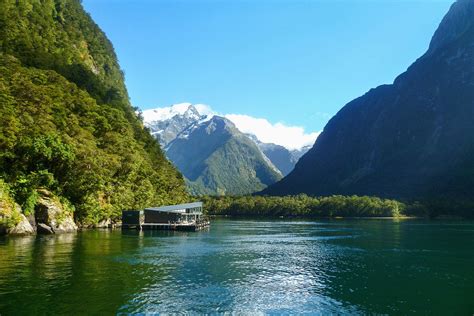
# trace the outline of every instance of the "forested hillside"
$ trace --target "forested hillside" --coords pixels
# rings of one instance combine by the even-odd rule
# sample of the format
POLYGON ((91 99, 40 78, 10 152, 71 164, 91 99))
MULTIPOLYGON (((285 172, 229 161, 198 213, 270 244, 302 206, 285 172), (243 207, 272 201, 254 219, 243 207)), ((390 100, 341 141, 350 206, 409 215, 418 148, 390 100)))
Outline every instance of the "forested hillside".
POLYGON ((144 127, 129 102, 123 76, 111 43, 83 9, 79 0, 32 0, 18 1, 8 0, 0 2, 0 176, 10 188, 10 193, 26 215, 34 213, 39 188, 47 189, 75 210, 74 216, 77 221, 87 224, 94 223, 104 219, 118 217, 122 209, 133 209, 146 206, 185 201, 187 195, 182 175, 166 160, 158 144, 144 127))

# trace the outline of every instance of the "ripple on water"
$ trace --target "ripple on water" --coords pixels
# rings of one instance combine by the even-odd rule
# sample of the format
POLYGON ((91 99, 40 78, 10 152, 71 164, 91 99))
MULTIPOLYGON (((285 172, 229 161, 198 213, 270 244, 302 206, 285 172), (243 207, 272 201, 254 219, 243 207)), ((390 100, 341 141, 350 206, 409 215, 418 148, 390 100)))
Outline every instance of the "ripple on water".
POLYGON ((58 236, 20 239, 8 238, 0 239, 0 311, 13 315, 19 305, 29 314, 65 314, 73 308, 78 314, 153 313, 193 313, 290 314, 319 312, 323 314, 404 314, 428 311, 433 305, 440 313, 453 311, 453 305, 460 314, 470 314, 470 293, 474 293, 472 269, 474 262, 472 226, 462 224, 458 233, 455 226, 424 223, 418 226, 408 222, 378 221, 242 221, 216 220, 210 230, 194 233, 152 232, 100 232, 92 231, 66 237, 58 236))

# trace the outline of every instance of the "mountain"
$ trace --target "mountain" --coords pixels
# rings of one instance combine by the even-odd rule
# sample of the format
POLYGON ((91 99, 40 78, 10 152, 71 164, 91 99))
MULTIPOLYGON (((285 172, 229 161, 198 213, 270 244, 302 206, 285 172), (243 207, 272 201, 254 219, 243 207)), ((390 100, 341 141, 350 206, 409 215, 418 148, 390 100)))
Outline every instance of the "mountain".
POLYGON ((295 163, 296 166, 296 164, 301 158, 303 156, 313 147, 310 145, 306 146, 305 146, 300 149, 291 150, 290 152, 292 157, 292 159, 295 163))
MULTIPOLYGON (((80 0, 25 0, 21 1, 1 1, 0 9, 0 177, 5 188, 26 215, 37 215, 40 192, 44 192, 56 202, 60 202, 73 212, 76 220, 86 225, 96 223, 107 218, 118 219, 122 210, 185 201, 187 197, 184 179, 166 158, 155 139, 150 135, 130 105, 124 79, 111 43, 82 7, 80 0)), ((5 217, 6 212, 0 206, 0 222, 15 222, 5 217)))
MULTIPOLYGON (((168 107, 145 110, 142 114, 146 125, 152 135, 160 141, 166 152, 167 157, 172 161, 185 176, 191 192, 195 194, 244 194, 258 191, 282 178, 282 173, 264 153, 261 149, 268 145, 262 143, 253 135, 241 133, 230 120, 213 114, 201 114, 195 106, 189 103, 181 103, 168 107), (201 132, 207 128, 209 124, 221 127, 208 132, 201 132), (230 173, 234 166, 239 166, 239 170, 235 171, 235 175, 230 173), (199 163, 208 165, 205 167, 195 167, 199 163), (194 157, 201 157, 203 161, 209 158, 205 163, 194 157), (228 159, 230 163, 222 161, 228 159), (230 152, 229 147, 234 147, 230 152)), ((289 150, 280 146, 287 153, 288 161, 293 159, 289 150)))
MULTIPOLYGON (((214 114, 201 114, 195 106, 190 103, 181 103, 168 107, 146 110, 142 112, 145 124, 155 138, 159 140, 163 147, 167 150, 171 142, 187 129, 192 129, 192 127, 203 123, 212 118, 214 114)), ((254 134, 244 134, 257 145, 270 167, 283 175, 287 175, 294 167, 299 158, 311 148, 308 146, 294 150, 290 150, 282 146, 274 144, 261 142, 254 134)))
POLYGON ((170 107, 147 110, 143 111, 143 116, 145 119, 145 123, 154 137, 159 140, 160 144, 165 147, 179 135, 180 133, 193 124, 197 123, 201 120, 206 118, 206 115, 201 115, 195 107, 189 103, 184 103, 180 104, 177 104, 170 107))
POLYGON ((256 142, 259 147, 265 155, 280 171, 284 176, 288 175, 294 168, 299 159, 312 147, 306 146, 298 150, 290 150, 280 145, 275 144, 271 143, 263 143, 256 140, 256 142))
POLYGON ((390 85, 379 86, 344 106, 328 123, 311 150, 301 158, 293 171, 281 181, 264 190, 261 194, 278 195, 305 193, 316 195, 347 194, 372 195, 400 198, 472 199, 474 195, 474 0, 458 0, 451 8, 441 23, 432 40, 428 51, 412 65, 390 85))
POLYGON ((260 150, 256 144, 245 135, 239 131, 231 121, 222 117, 214 116, 209 119, 197 124, 193 124, 179 134, 167 147, 167 155, 170 159, 186 177, 192 193, 197 194, 246 194, 258 191, 281 179, 281 175, 260 150))

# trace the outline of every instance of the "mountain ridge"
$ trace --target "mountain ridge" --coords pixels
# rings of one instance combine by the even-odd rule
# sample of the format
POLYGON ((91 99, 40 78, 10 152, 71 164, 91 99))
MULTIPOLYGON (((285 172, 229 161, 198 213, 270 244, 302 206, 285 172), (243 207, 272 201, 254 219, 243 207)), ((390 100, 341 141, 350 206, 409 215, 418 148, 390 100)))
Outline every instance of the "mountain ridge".
POLYGON ((170 142, 167 148, 167 154, 170 160, 182 171, 193 194, 248 194, 259 190, 280 179, 281 175, 276 169, 266 158, 253 141, 239 131, 231 121, 218 115, 198 124, 191 125, 170 142))
MULTIPOLYGON (((168 107, 146 110, 142 113, 146 125, 149 129, 152 135, 158 139, 164 148, 168 157, 187 177, 187 182, 190 187, 196 186, 192 183, 197 179, 193 176, 190 176, 189 169, 195 168, 195 162, 200 160, 186 156, 185 154, 181 155, 175 151, 185 151, 188 149, 183 145, 176 146, 177 143, 184 143, 195 130, 200 128, 202 124, 207 124, 215 118, 227 124, 232 131, 232 135, 238 135, 238 143, 246 147, 250 146, 247 140, 251 140, 257 147, 252 146, 252 155, 265 162, 267 166, 280 176, 285 175, 292 170, 296 162, 307 149, 306 147, 299 150, 291 150, 279 145, 261 142, 254 134, 244 134, 240 132, 233 122, 228 119, 213 113, 201 114, 197 108, 200 105, 193 105, 190 103, 180 103, 168 107)), ((220 145, 223 146, 230 137, 221 135, 221 141, 220 145)), ((202 142, 209 142, 213 143, 213 139, 206 139, 202 135, 200 138, 202 142)), ((191 148, 195 148, 199 144, 188 144, 191 148)), ((204 151, 205 143, 198 146, 204 151)), ((210 185, 214 188, 212 192, 217 193, 215 185, 210 185)), ((245 192, 250 193, 256 190, 246 190, 245 192)), ((256 188, 262 188, 261 184, 257 184, 256 188)), ((246 159, 244 156, 240 156, 242 161, 246 159)), ((202 154, 206 155, 211 154, 208 152, 202 154)), ((222 173, 226 173, 226 170, 221 170, 222 173)), ((221 191, 234 192, 227 190, 219 190, 221 191)), ((222 161, 218 163, 222 166, 222 161)), ((194 153, 199 156, 200 153, 194 153)), ((204 168, 199 171, 203 172, 204 168)))
POLYGON ((348 194, 371 195, 398 198, 411 198, 451 196, 472 197, 471 180, 473 162, 471 158, 474 146, 473 106, 474 66, 474 27, 474 2, 462 0, 453 4, 434 35, 429 49, 390 85, 381 85, 345 105, 328 123, 311 150, 301 158, 293 171, 281 181, 264 190, 262 194, 278 195, 304 193, 315 195, 348 194))

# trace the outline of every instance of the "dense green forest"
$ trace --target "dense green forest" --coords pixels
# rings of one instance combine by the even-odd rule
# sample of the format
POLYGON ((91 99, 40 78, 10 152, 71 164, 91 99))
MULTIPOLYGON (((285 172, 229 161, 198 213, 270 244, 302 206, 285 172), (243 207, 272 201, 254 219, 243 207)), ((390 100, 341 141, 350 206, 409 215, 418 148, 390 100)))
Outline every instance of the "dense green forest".
POLYGON ((207 196, 202 197, 205 204, 205 211, 210 215, 260 216, 287 216, 316 217, 388 217, 411 216, 425 216, 429 215, 428 208, 419 202, 407 203, 403 203, 395 200, 383 199, 377 197, 359 196, 342 196, 338 195, 325 197, 311 197, 304 194, 293 196, 285 196, 281 197, 271 196, 238 196, 234 197, 228 196, 215 197, 207 196))
POLYGON ((182 202, 188 198, 182 175, 168 162, 157 143, 148 132, 130 104, 121 71, 111 43, 83 9, 79 0, 7 0, 0 2, 0 177, 9 188, 10 193, 26 215, 34 212, 38 188, 45 188, 59 196, 63 202, 73 207, 75 220, 86 224, 95 223, 103 219, 120 217, 121 210, 140 208, 146 206, 182 202))

